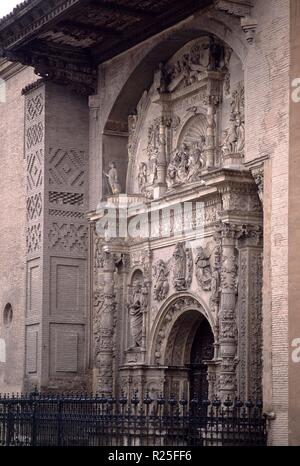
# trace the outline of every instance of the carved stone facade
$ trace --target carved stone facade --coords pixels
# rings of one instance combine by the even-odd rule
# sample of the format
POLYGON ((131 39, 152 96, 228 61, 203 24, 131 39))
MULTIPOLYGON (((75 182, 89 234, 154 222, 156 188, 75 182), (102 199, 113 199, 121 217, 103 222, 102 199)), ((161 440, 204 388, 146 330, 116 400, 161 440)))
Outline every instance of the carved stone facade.
POLYGON ((191 40, 153 73, 153 85, 141 95, 135 114, 129 115, 127 197, 111 190, 105 209, 91 214, 94 230, 94 243, 111 252, 114 256, 127 258, 122 266, 116 265, 108 280, 105 273, 99 278, 99 265, 105 263, 97 245, 94 256, 94 287, 95 305, 94 332, 97 357, 104 355, 94 380, 94 390, 107 392, 106 375, 99 376, 99 369, 113 374, 110 384, 112 392, 118 393, 125 385, 130 393, 139 388, 143 393, 151 378, 151 390, 190 396, 202 396, 199 387, 208 384, 208 393, 221 399, 252 396, 258 399, 262 397, 261 346, 262 305, 261 300, 262 276, 259 261, 263 246, 258 237, 262 230, 262 208, 257 187, 250 172, 244 168, 245 148, 245 111, 244 78, 242 67, 232 49, 213 35, 204 35, 199 39, 191 40), (195 338, 204 322, 209 326, 212 337, 204 336, 210 344, 209 360, 198 361, 205 378, 201 381, 193 376, 192 350, 197 352, 195 338), (105 313, 104 297, 108 281, 120 291, 110 293, 111 305, 110 326, 106 350, 99 351, 101 335, 99 320, 105 313), (111 206, 115 211, 115 223, 122 226, 122 234, 104 241, 110 227, 108 223, 102 238, 97 236, 97 222, 112 221, 111 206), (249 275, 255 273, 255 286, 249 286, 249 275), (114 340, 120 339, 119 347, 112 344, 114 340), (253 345, 257 345, 258 351, 252 355, 253 345), (233 62, 236 76, 231 77, 233 62))
MULTIPOLYGON (((1 308, 13 310, 11 327, 0 320, 0 339, 6 339, 8 362, 0 362, 0 386, 1 392, 29 390, 33 387, 53 391, 92 391, 114 396, 125 393, 176 395, 263 399, 265 411, 277 414, 271 425, 271 441, 286 445, 289 429, 287 418, 289 297, 289 278, 289 261, 296 262, 297 246, 288 251, 289 176, 297 178, 296 169, 289 170, 289 103, 290 13, 287 0, 209 0, 185 3, 180 0, 94 2, 90 0, 38 0, 20 5, 13 15, 0 22, 0 49, 6 60, 0 62, 0 76, 6 82, 7 102, 1 102, 0 125, 2 168, 0 201, 3 272, 0 277, 1 308)), ((290 334, 297 339, 300 327, 291 325, 290 334)))

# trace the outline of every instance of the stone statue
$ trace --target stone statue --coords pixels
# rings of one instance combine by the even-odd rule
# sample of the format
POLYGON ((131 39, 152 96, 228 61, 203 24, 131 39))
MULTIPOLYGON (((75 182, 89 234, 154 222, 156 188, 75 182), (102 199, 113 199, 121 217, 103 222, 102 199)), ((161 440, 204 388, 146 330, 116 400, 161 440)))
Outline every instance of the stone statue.
POLYGON ((223 156, 230 154, 239 154, 243 155, 245 146, 245 132, 244 109, 244 88, 240 83, 239 85, 232 95, 231 108, 230 119, 228 128, 222 133, 224 134, 223 141, 221 145, 221 151, 223 156))
POLYGON ((205 163, 204 157, 205 137, 201 135, 199 142, 195 143, 191 146, 185 143, 181 144, 180 148, 175 151, 171 156, 167 171, 167 183, 169 187, 189 181, 193 182, 199 180, 199 174, 205 163))
POLYGON ((212 275, 210 261, 210 255, 203 247, 199 247, 195 262, 196 268, 196 274, 197 280, 201 288, 205 291, 210 291, 211 289, 212 279, 212 275))
POLYGON ((242 153, 244 152, 245 144, 245 125, 243 120, 240 114, 237 114, 236 119, 236 129, 237 137, 236 152, 238 153, 242 153))
POLYGON ((148 285, 144 280, 141 286, 141 308, 142 312, 147 312, 149 303, 149 290, 148 285))
POLYGON ((148 168, 146 163, 145 162, 141 162, 139 166, 138 181, 139 188, 141 193, 143 193, 145 190, 148 179, 148 168))
POLYGON ((129 317, 130 327, 132 342, 132 347, 140 347, 142 342, 142 332, 143 316, 142 303, 143 299, 142 290, 142 284, 138 281, 133 285, 132 294, 129 301, 129 317))
POLYGON ((172 187, 173 185, 182 183, 187 181, 188 175, 189 150, 187 144, 182 144, 180 148, 171 155, 171 159, 167 171, 167 183, 169 187, 172 187))
POLYGON ((220 289, 220 274, 218 270, 216 269, 212 272, 211 285, 211 301, 213 302, 217 302, 219 301, 220 289))
POLYGON ((223 133, 224 137, 223 142, 221 146, 221 151, 223 155, 231 154, 236 152, 236 146, 238 138, 237 132, 236 121, 234 117, 235 116, 231 116, 229 124, 229 126, 223 133))
POLYGON ((174 287, 179 291, 185 289, 186 281, 186 257, 185 248, 183 243, 178 243, 175 248, 175 250, 173 254, 174 262, 174 273, 173 271, 174 287))
POLYGON ((118 194, 121 192, 121 188, 118 179, 118 173, 117 171, 115 162, 111 162, 109 165, 109 169, 108 173, 103 172, 105 173, 104 174, 108 180, 108 183, 112 194, 118 194))
POLYGON ((156 264, 156 265, 153 266, 153 275, 155 279, 155 284, 153 292, 154 298, 155 300, 160 301, 164 300, 167 296, 169 292, 169 285, 168 278, 169 272, 167 264, 162 260, 158 260, 156 264))
POLYGON ((195 181, 198 179, 199 171, 204 165, 204 159, 203 155, 205 142, 205 138, 203 135, 201 139, 199 146, 198 144, 193 147, 190 153, 188 161, 188 181, 195 181))

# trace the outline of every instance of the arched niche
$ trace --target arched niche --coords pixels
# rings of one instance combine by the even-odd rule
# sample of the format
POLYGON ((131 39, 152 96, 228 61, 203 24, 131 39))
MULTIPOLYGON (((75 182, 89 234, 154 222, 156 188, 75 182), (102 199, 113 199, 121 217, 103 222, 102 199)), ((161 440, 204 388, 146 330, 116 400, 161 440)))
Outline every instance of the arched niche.
POLYGON ((143 306, 144 304, 143 299, 144 277, 143 273, 140 269, 136 269, 131 276, 130 283, 128 287, 128 334, 127 349, 131 350, 139 350, 143 345, 143 306))
MULTIPOLYGON (((138 58, 134 60, 133 71, 123 83, 115 100, 112 104, 104 126, 102 147, 103 161, 103 169, 107 170, 109 161, 115 160, 120 176, 121 191, 134 194, 134 188, 132 184, 135 175, 131 168, 128 172, 128 153, 127 148, 130 143, 129 139, 128 116, 137 114, 137 108, 140 101, 145 101, 153 83, 153 79, 156 71, 159 67, 159 63, 165 63, 179 50, 192 40, 211 33, 223 40, 234 50, 235 62, 233 66, 235 67, 246 60, 247 50, 246 43, 237 26, 233 21, 229 29, 229 24, 222 24, 222 20, 215 22, 208 16, 192 18, 190 23, 182 25, 174 30, 169 31, 153 41, 141 46, 137 54, 138 58)), ((103 183, 105 194, 108 194, 107 183, 103 183)), ((135 160, 133 165, 138 166, 141 162, 135 160)), ((227 21, 232 22, 228 17, 227 21)))

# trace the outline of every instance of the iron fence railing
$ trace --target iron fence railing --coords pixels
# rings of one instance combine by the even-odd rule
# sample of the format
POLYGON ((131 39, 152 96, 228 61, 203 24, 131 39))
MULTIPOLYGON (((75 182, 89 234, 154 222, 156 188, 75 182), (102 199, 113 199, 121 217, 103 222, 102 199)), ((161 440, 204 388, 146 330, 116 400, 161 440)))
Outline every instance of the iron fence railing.
POLYGON ((136 393, 130 400, 125 395, 117 399, 100 396, 76 395, 72 396, 39 394, 35 393, 30 395, 0 396, 0 445, 7 446, 204 446, 266 446, 267 438, 266 420, 262 413, 262 403, 231 401, 220 402, 217 398, 211 402, 194 400, 188 401, 184 399, 178 400, 172 397, 167 399, 162 396, 153 401, 148 395, 141 401, 136 393))

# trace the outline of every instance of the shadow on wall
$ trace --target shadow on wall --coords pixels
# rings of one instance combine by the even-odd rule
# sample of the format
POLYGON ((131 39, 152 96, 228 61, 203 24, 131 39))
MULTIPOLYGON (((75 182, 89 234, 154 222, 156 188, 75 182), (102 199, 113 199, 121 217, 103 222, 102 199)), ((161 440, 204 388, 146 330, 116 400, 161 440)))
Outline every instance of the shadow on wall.
POLYGON ((0 103, 5 103, 6 101, 6 83, 1 77, 0 79, 0 103))

